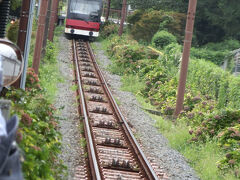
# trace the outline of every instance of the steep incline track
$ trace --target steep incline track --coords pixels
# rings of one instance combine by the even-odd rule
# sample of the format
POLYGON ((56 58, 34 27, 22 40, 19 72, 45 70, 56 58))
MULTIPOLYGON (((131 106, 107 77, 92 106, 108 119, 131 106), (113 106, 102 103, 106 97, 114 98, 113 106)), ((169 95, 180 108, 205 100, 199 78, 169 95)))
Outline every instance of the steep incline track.
POLYGON ((157 175, 151 166, 133 135, 126 121, 120 111, 98 67, 89 43, 81 40, 73 40, 72 44, 73 54, 73 59, 75 70, 76 82, 78 86, 78 90, 79 112, 82 117, 84 126, 85 136, 87 143, 88 162, 89 166, 86 173, 78 176, 79 179, 113 179, 121 180, 130 179, 128 180, 147 179, 151 180, 163 178, 161 173, 157 175))

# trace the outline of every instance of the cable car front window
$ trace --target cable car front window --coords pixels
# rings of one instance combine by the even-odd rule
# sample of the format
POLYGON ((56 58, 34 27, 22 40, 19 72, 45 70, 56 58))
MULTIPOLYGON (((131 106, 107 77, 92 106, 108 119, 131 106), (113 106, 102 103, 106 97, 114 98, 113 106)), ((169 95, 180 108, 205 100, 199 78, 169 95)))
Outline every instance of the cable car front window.
POLYGON ((89 15, 93 13, 98 13, 98 11, 99 11, 101 7, 100 8, 100 3, 96 1, 91 1, 87 0, 89 1, 84 0, 78 1, 80 0, 75 0, 71 2, 70 7, 70 13, 74 13, 79 14, 89 15))

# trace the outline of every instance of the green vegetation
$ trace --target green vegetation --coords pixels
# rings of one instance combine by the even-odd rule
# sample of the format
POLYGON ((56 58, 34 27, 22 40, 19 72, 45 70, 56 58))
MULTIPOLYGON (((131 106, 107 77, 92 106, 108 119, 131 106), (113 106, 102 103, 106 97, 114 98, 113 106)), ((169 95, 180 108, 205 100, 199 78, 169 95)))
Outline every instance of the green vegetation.
MULTIPOLYGON (((167 44, 171 42, 177 42, 183 45, 183 40, 185 24, 186 17, 185 12, 181 12, 169 10, 170 11, 162 10, 144 9, 137 10, 130 16, 128 16, 128 30, 133 38, 142 44, 152 44, 157 48, 163 48, 163 45, 154 43, 154 40, 156 43, 161 35, 161 42, 167 42, 167 44), (169 33, 173 34, 175 36, 171 36, 169 33)), ((212 38, 205 38, 208 36, 215 36, 218 34, 218 38, 220 36, 217 32, 205 32, 203 38, 201 34, 198 38, 198 34, 199 34, 197 29, 199 25, 195 25, 195 29, 196 33, 194 33, 193 38, 193 46, 194 46, 191 50, 191 57, 198 59, 204 59, 212 62, 217 65, 222 65, 225 59, 231 60, 230 61, 228 69, 231 72, 233 68, 233 59, 230 53, 231 51, 240 48, 240 43, 238 40, 232 39, 234 37, 228 36, 224 39, 222 35, 221 40, 214 40, 219 43, 214 43, 208 40, 212 38), (198 42, 203 41, 205 42, 198 42)), ((175 5, 177 3, 174 1, 175 5)), ((202 24, 200 22, 199 26, 202 24)))
POLYGON ((102 38, 106 38, 113 34, 117 34, 118 30, 118 25, 114 24, 114 23, 107 22, 100 28, 102 29, 101 32, 101 36, 102 38))
POLYGON ((153 36, 152 41, 153 46, 159 49, 163 49, 166 46, 172 43, 177 43, 176 37, 170 33, 166 31, 160 31, 158 32, 153 36))
POLYGON ((9 23, 9 27, 7 29, 7 38, 11 41, 15 43, 17 42, 18 35, 19 25, 19 21, 16 21, 12 24, 9 23))
MULTIPOLYGON (((227 0, 202 0, 197 2, 196 16, 195 21, 195 34, 194 32, 195 40, 199 46, 200 45, 206 44, 209 42, 220 42, 227 39, 235 39, 240 40, 239 26, 240 11, 238 11, 240 5, 237 0, 225 1, 227 0)), ((140 0, 142 1, 134 0, 130 0, 127 2, 134 7, 143 11, 147 9, 170 11, 187 14, 188 2, 190 1, 182 0, 160 0, 162 1, 156 0, 140 0)))
POLYGON ((128 17, 128 21, 130 24, 129 26, 131 35, 137 40, 139 41, 140 40, 144 42, 150 43, 154 34, 158 31, 166 30, 175 35, 178 39, 180 42, 183 38, 183 36, 185 21, 186 16, 184 14, 172 12, 159 11, 149 9, 151 10, 139 10, 135 11, 132 15, 128 17))
MULTIPOLYGON (((223 56, 213 55, 215 62, 209 62, 207 55, 204 59, 200 59, 193 55, 189 67, 188 78, 184 104, 184 109, 178 118, 174 119, 172 116, 175 108, 179 66, 181 61, 182 47, 173 40, 160 48, 163 53, 160 57, 151 51, 145 46, 140 44, 129 35, 125 34, 121 38, 117 36, 111 35, 108 39, 104 41, 104 46, 113 63, 110 67, 112 72, 122 75, 123 89, 132 92, 137 95, 137 99, 145 106, 151 104, 151 109, 157 109, 164 116, 160 117, 154 116, 157 121, 156 125, 163 134, 169 139, 171 146, 178 150, 186 156, 201 178, 206 179, 235 179, 239 177, 240 160, 239 137, 240 128, 239 127, 240 112, 239 108, 240 100, 240 92, 239 88, 240 78, 232 76, 229 72, 224 71, 216 65, 223 56)), ((225 45, 230 49, 237 46, 238 41, 230 41, 225 45)), ((209 50, 214 52, 214 48, 218 48, 219 44, 208 44, 209 50)))
MULTIPOLYGON (((38 179, 61 179, 65 177, 66 173, 66 168, 59 159, 58 155, 61 151, 61 135, 58 131, 58 118, 57 113, 58 111, 53 105, 56 95, 57 87, 57 83, 62 80, 58 71, 56 71, 57 67, 57 56, 58 42, 56 37, 54 43, 48 42, 46 49, 46 55, 43 60, 39 70, 39 77, 35 74, 33 69, 29 67, 27 74, 26 90, 24 91, 20 89, 12 89, 6 94, 6 98, 11 100, 13 103, 11 114, 17 114, 20 119, 19 128, 17 134, 17 140, 21 149, 24 154, 23 171, 25 179, 33 180, 38 179)), ((58 27, 55 31, 61 31, 58 27)))
POLYGON ((11 6, 10 7, 12 11, 14 11, 21 7, 22 0, 11 0, 11 6))

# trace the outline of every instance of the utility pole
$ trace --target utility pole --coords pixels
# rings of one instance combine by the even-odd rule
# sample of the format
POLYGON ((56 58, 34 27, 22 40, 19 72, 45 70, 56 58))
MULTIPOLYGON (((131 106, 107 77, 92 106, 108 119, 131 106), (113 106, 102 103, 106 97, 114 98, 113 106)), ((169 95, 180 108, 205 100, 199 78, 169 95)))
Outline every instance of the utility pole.
MULTIPOLYGON (((29 9, 31 0, 24 0, 22 1, 21 12, 19 24, 18 37, 17 44, 20 49, 23 56, 25 55, 25 49, 26 39, 28 23, 29 13, 29 9)), ((16 82, 12 85, 16 88, 18 88, 20 87, 21 75, 16 82)))
POLYGON ((41 57, 42 46, 43 44, 43 40, 45 25, 46 16, 47 10, 48 0, 41 0, 40 12, 39 14, 38 25, 36 41, 34 53, 33 62, 32 66, 36 74, 38 74, 39 70, 40 61, 41 57))
POLYGON ((54 32, 55 27, 56 23, 55 20, 57 15, 58 1, 59 0, 52 0, 53 2, 52 1, 51 12, 50 23, 48 35, 48 40, 49 40, 53 42, 54 32))
POLYGON ((48 0, 48 5, 46 17, 45 23, 44 36, 43 41, 43 45, 41 55, 42 59, 45 55, 46 51, 45 47, 46 48, 47 41, 49 28, 49 23, 51 14, 51 10, 52 0, 48 0))
POLYGON ((104 20, 108 21, 109 16, 110 12, 111 0, 108 0, 107 3, 107 8, 106 15, 106 19, 104 20))
POLYGON ((127 1, 128 0, 123 0, 122 9, 121 15, 121 19, 118 35, 121 36, 123 32, 123 30, 124 23, 126 16, 126 9, 127 5, 126 7, 127 1))
POLYGON ((179 83, 178 88, 177 99, 175 112, 174 113, 175 117, 177 117, 183 108, 184 96, 186 83, 188 67, 190 51, 192 39, 193 30, 194 24, 195 14, 196 10, 197 0, 189 0, 189 4, 188 9, 187 19, 185 31, 185 36, 183 52, 181 66, 179 83))
POLYGON ((17 44, 21 51, 23 56, 24 56, 24 51, 26 40, 27 29, 28 23, 29 13, 29 9, 31 0, 24 0, 22 1, 21 14, 19 24, 18 38, 17 43, 17 44))
MULTIPOLYGON (((58 14, 60 10, 59 5, 60 0, 57 0, 56 13, 55 19, 55 23, 58 23, 58 14)), ((61 0, 61 1, 62 1, 63 0, 61 0)))

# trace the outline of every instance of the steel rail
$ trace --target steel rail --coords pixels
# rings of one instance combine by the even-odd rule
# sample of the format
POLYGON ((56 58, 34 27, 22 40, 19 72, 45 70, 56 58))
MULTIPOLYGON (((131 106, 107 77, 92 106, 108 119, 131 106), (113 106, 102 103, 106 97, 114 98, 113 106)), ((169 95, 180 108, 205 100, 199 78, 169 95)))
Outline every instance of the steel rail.
POLYGON ((94 169, 93 169, 95 174, 94 175, 94 179, 99 180, 101 180, 101 177, 97 160, 96 155, 95 149, 93 143, 93 139, 91 133, 90 127, 89 125, 89 121, 86 109, 85 101, 84 97, 83 90, 81 83, 80 74, 78 63, 77 53, 76 46, 75 42, 77 41, 73 40, 74 58, 76 69, 76 74, 78 82, 79 89, 80 93, 83 111, 84 117, 84 121, 87 133, 87 136, 90 149, 87 149, 90 151, 92 162, 91 162, 94 169))
POLYGON ((112 102, 113 107, 118 114, 119 117, 123 122, 125 126, 125 132, 129 134, 128 135, 127 137, 133 146, 134 149, 136 154, 137 154, 139 160, 143 167, 143 168, 149 179, 153 180, 156 179, 156 180, 159 179, 152 167, 148 161, 146 157, 141 149, 139 144, 133 134, 130 128, 120 110, 120 109, 117 104, 113 97, 113 96, 105 80, 101 71, 98 66, 98 64, 95 57, 91 47, 90 46, 89 42, 87 42, 87 46, 89 50, 91 58, 92 58, 95 67, 98 73, 100 78, 104 83, 101 84, 104 86, 105 86, 105 90, 106 90, 111 102, 112 102))

